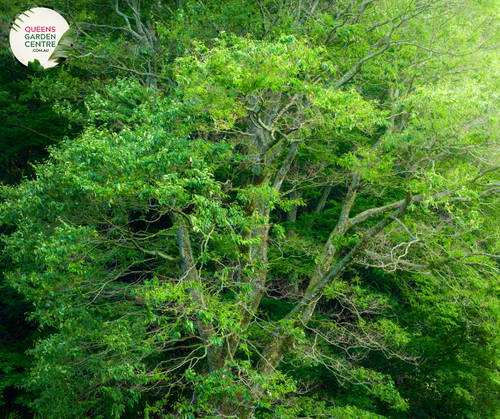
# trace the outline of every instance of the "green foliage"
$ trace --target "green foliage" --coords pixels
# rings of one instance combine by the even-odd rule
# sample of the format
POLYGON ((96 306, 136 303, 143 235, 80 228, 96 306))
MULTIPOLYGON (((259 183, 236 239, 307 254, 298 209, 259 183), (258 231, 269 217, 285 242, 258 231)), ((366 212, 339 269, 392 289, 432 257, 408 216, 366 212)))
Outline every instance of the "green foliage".
MULTIPOLYGON (((259 1, 103 2, 46 0, 42 5, 58 8, 74 25, 54 54, 66 61, 52 72, 21 68, 10 55, 3 36, 5 67, 0 74, 0 114, 2 118, 0 221, 5 258, 1 269, 0 332, 5 343, 0 349, 0 392, 46 418, 170 418, 220 417, 261 418, 496 418, 499 414, 499 306, 498 269, 500 234, 498 226, 499 149, 496 45, 498 41, 497 1, 290 2, 259 1), (325 205, 316 207, 326 189, 325 205)), ((23 4, 16 2, 0 17, 5 24, 23 4)), ((10 410, 15 403, 2 399, 10 410)))
MULTIPOLYGON (((378 116, 371 105, 367 103, 354 91, 339 91, 328 84, 335 66, 328 58, 324 47, 312 47, 292 36, 284 36, 276 42, 255 41, 250 39, 225 36, 211 50, 199 43, 194 45, 194 54, 177 60, 176 79, 184 93, 185 99, 195 105, 194 109, 201 113, 208 114, 214 122, 214 130, 226 130, 232 128, 237 120, 243 116, 248 107, 254 108, 264 105, 251 102, 250 96, 258 92, 271 91, 289 95, 304 94, 312 105, 307 112, 315 116, 304 129, 305 133, 313 132, 319 125, 342 129, 351 129, 356 126, 365 126, 370 123, 378 116), (322 83, 308 81, 311 75, 320 73, 322 83)), ((292 123, 285 119, 283 129, 287 123, 292 123)), ((201 129, 209 128, 201 125, 201 129)))
POLYGON ((74 28, 69 28, 60 38, 57 45, 54 50, 49 59, 53 59, 58 62, 62 62, 71 54, 73 45, 75 44, 75 36, 76 34, 74 28))
MULTIPOLYGON (((217 162, 227 152, 224 143, 214 145, 182 138, 180 133, 168 132, 162 127, 182 115, 183 110, 177 111, 161 100, 148 121, 156 117, 156 133, 149 124, 142 129, 124 129, 118 134, 90 126, 77 141, 66 142, 62 147, 52 150, 52 162, 39 167, 37 180, 24 183, 24 193, 16 188, 5 188, 3 199, 11 201, 3 205, 2 222, 10 226, 30 206, 38 215, 11 236, 12 240, 6 242, 15 262, 22 262, 26 270, 11 274, 10 281, 20 291, 27 294, 36 307, 31 317, 43 325, 57 328, 58 333, 38 343, 31 353, 38 361, 32 370, 29 388, 42 393, 34 406, 43 414, 55 417, 67 417, 89 411, 108 417, 118 417, 139 399, 138 388, 160 379, 170 380, 171 373, 158 371, 152 373, 146 360, 157 355, 159 349, 169 342, 192 337, 194 332, 190 315, 197 313, 209 318, 217 315, 223 327, 231 327, 234 320, 225 305, 216 301, 202 313, 187 298, 187 290, 196 284, 164 282, 172 270, 166 266, 160 269, 163 287, 155 277, 138 287, 112 281, 133 272, 138 262, 146 266, 152 262, 140 254, 142 249, 124 248, 122 253, 111 255, 108 240, 119 239, 106 225, 122 225, 130 219, 131 211, 147 213, 154 203, 155 212, 164 213, 170 208, 184 208, 193 204, 198 209, 188 216, 191 227, 202 236, 210 234, 215 226, 232 222, 239 217, 236 207, 228 211, 205 197, 222 195, 221 186, 214 182, 209 161, 217 162), (176 318, 177 307, 168 317, 164 315, 166 301, 183 308, 184 316, 176 318), (93 387, 97 390, 88 400, 76 404, 76 399, 84 389, 93 387), (101 218, 101 226, 86 225, 75 226, 73 220, 82 216, 93 223, 101 218), (77 375, 78 385, 73 389, 67 378, 77 375), (114 383, 129 382, 126 387, 117 390, 114 383), (134 303, 139 297, 147 303, 142 308, 134 303), (82 358, 90 370, 79 368, 82 358), (95 247, 95 239, 104 240, 101 246, 95 247), (114 260, 115 268, 109 271, 110 260, 114 260), (56 388, 59 396, 55 398, 51 391, 56 388), (103 302, 96 307, 91 304, 97 300, 103 302), (157 331, 148 337, 151 326, 157 331), (32 249, 32 256, 25 252, 27 248, 32 249), (89 342, 83 348, 78 342, 89 342), (87 253, 83 259, 75 255, 87 253), (96 298, 88 298, 96 290, 96 298), (108 303, 108 295, 115 295, 108 303), (52 219, 59 219, 55 226, 52 219), (68 210, 74 215, 68 218, 68 210)), ((166 244, 170 239, 159 231, 157 237, 158 244, 166 244)), ((193 344, 194 355, 198 346, 193 344)))

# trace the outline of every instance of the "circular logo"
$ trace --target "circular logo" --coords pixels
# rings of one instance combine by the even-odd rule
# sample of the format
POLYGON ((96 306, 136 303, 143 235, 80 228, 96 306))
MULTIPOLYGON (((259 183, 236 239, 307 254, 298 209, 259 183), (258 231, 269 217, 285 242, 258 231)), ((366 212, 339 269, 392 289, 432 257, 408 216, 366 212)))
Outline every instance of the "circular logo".
POLYGON ((67 22, 61 15, 52 9, 44 8, 32 8, 19 15, 11 26, 9 38, 11 48, 15 56, 20 62, 26 66, 34 65, 34 69, 55 67, 59 62, 61 58, 65 58, 72 43, 72 35, 67 22))

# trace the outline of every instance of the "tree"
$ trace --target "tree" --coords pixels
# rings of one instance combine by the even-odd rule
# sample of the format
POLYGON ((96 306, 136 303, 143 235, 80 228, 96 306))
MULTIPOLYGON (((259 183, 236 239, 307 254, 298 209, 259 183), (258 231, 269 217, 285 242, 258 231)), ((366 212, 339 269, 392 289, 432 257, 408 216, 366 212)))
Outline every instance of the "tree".
MULTIPOLYGON (((58 331, 31 350, 35 360, 29 384, 39 395, 33 407, 47 417, 118 417, 142 404, 148 414, 253 417, 342 416, 377 417, 375 402, 364 411, 354 406, 333 407, 301 394, 308 385, 300 373, 314 366, 343 381, 365 388, 369 399, 398 410, 409 408, 386 371, 362 360, 368 355, 386 360, 414 361, 420 353, 408 344, 413 336, 403 329, 405 318, 391 316, 395 311, 394 292, 376 291, 383 283, 363 284, 357 270, 366 269, 376 279, 375 269, 407 272, 405 286, 420 278, 449 283, 463 295, 498 293, 494 279, 498 272, 498 175, 497 98, 491 92, 493 75, 481 80, 473 75, 458 83, 446 75, 450 66, 471 65, 470 49, 476 48, 476 66, 494 61, 486 49, 496 40, 496 21, 476 30, 484 15, 480 7, 439 1, 389 2, 385 8, 361 2, 276 5, 259 2, 260 26, 243 31, 240 21, 224 20, 218 4, 201 5, 215 12, 210 25, 219 38, 194 43, 168 69, 174 82, 168 89, 123 79, 87 100, 86 126, 79 137, 52 148, 49 162, 37 166, 37 179, 2 189, 1 221, 15 230, 3 239, 13 264, 7 280, 36 306, 32 318, 58 331), (314 190, 326 185, 333 187, 332 208, 282 223, 284 213, 305 201, 290 197, 295 189, 314 190), (293 293, 282 274, 295 266, 300 270, 293 293), (451 61, 439 65, 432 59, 437 52, 451 61), (298 37, 296 31, 308 29, 308 36, 298 37), (449 45, 437 35, 452 37, 449 45)), ((466 325, 483 316, 482 328, 496 299, 461 317, 466 325)), ((187 2, 182 8, 188 17, 195 7, 187 2)), ((416 294, 425 287, 415 284, 416 294)), ((493 318, 489 327, 498 330, 493 318)))

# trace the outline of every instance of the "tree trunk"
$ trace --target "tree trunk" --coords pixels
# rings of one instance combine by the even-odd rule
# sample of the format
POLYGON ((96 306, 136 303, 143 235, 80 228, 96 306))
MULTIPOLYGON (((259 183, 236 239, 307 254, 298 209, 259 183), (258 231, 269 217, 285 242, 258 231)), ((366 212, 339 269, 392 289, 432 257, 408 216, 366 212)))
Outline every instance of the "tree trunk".
POLYGON ((321 197, 316 207, 315 212, 318 213, 322 211, 327 201, 329 195, 331 191, 332 187, 331 185, 327 186, 326 186, 323 188, 321 197))
MULTIPOLYGON (((193 256, 190 242, 189 231, 186 225, 186 221, 182 215, 178 215, 171 211, 170 215, 172 219, 178 226, 176 234, 178 243, 182 274, 185 281, 192 283, 201 283, 196 267, 196 264, 193 256)), ((209 345, 209 339, 215 332, 212 322, 206 323, 202 321, 198 314, 196 320, 197 329, 200 336, 207 348, 207 355, 210 371, 220 369, 220 355, 221 349, 213 345, 209 345)), ((189 290, 190 294, 201 310, 206 309, 205 297, 202 290, 192 285, 189 290)))
MULTIPOLYGON (((286 221, 289 222, 295 222, 297 218, 298 205, 297 204, 293 204, 291 208, 287 213, 287 217, 286 221)), ((297 200, 301 198, 302 192, 298 190, 293 190, 290 196, 291 201, 292 200, 297 200)))

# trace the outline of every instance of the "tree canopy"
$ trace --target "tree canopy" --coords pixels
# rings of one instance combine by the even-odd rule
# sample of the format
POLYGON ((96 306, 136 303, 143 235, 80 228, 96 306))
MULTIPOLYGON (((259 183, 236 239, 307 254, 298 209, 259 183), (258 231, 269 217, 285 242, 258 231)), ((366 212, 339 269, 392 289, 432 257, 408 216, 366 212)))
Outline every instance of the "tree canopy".
POLYGON ((500 418, 500 342, 499 229, 500 155, 497 47, 500 39, 497 1, 402 0, 286 1, 86 1, 60 2, 53 0, 43 4, 60 10, 76 31, 76 48, 60 68, 30 74, 8 57, 10 70, 2 73, 5 161, 0 197, 4 276, 2 318, 18 300, 17 320, 26 315, 24 340, 13 334, 13 319, 2 330, 10 343, 0 353, 0 368, 8 378, 1 390, 16 385, 25 391, 17 399, 43 418, 386 418, 500 418))

